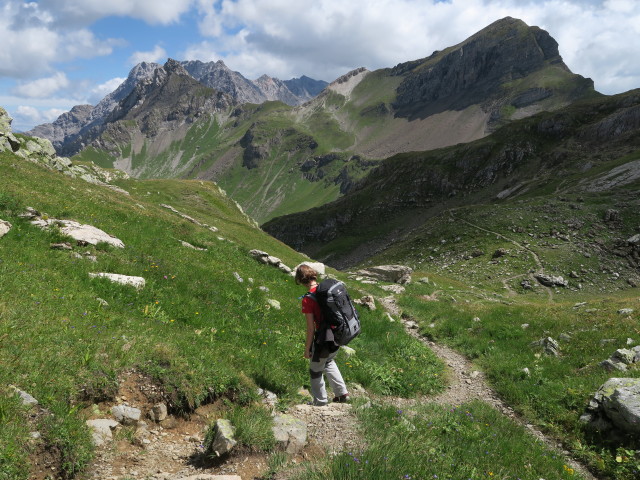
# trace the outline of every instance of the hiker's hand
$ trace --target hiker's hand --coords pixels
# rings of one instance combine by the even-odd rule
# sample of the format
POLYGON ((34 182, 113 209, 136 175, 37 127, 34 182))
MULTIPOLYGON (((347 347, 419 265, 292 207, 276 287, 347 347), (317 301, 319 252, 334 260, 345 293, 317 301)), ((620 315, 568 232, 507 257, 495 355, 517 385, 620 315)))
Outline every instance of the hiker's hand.
POLYGON ((310 359, 312 355, 311 354, 311 350, 309 349, 305 349, 304 358, 309 359, 310 359))

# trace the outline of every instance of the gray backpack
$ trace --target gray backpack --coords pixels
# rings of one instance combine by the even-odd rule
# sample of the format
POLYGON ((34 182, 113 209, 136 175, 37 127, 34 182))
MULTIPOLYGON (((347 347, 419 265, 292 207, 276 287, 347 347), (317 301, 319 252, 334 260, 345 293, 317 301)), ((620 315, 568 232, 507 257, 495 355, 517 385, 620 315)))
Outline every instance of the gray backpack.
POLYGON ((361 327, 358 314, 349 296, 345 285, 343 282, 333 279, 325 279, 318 286, 314 294, 307 294, 315 299, 319 305, 323 314, 323 323, 320 327, 320 330, 330 329, 333 334, 334 342, 339 346, 346 345, 360 333, 361 327))

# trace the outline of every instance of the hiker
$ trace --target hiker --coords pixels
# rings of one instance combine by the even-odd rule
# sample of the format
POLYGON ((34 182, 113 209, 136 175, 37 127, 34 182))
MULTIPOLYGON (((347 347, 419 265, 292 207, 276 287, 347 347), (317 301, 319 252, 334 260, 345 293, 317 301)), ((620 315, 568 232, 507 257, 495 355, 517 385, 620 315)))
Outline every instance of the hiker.
POLYGON ((333 402, 343 403, 348 401, 349 397, 345 383, 334 359, 340 347, 333 341, 331 330, 323 325, 323 316, 320 306, 311 294, 315 294, 318 283, 318 273, 310 266, 303 264, 297 268, 295 278, 296 283, 305 286, 310 292, 302 297, 302 311, 306 319, 306 337, 304 358, 310 359, 310 381, 313 400, 310 404, 317 406, 325 406, 328 402, 323 373, 325 374, 334 394, 333 402))

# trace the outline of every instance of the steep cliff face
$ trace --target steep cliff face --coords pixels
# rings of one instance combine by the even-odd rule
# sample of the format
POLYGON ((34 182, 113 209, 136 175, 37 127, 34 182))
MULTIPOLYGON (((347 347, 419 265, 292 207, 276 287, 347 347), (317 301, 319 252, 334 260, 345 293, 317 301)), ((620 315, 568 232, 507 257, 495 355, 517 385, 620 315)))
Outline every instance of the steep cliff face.
POLYGON ((40 125, 27 132, 27 135, 37 137, 49 139, 56 150, 61 150, 64 142, 68 139, 77 137, 83 127, 88 124, 94 107, 90 105, 76 105, 71 110, 61 115, 52 123, 48 123, 40 125))
POLYGON ((130 94, 119 103, 106 120, 104 131, 92 142, 92 146, 116 153, 125 145, 132 142, 133 134, 139 133, 148 140, 152 140, 162 134, 177 131, 181 126, 191 123, 201 116, 207 114, 211 115, 228 109, 235 103, 228 95, 206 87, 192 78, 183 66, 170 58, 164 66, 155 70, 152 76, 139 82, 130 94))
POLYGON ((94 107, 87 105, 76 106, 69 112, 64 113, 53 122, 37 126, 25 134, 49 139, 58 153, 64 156, 72 156, 89 143, 101 130, 108 117, 117 105, 130 94, 141 80, 150 78, 155 70, 161 66, 155 63, 142 62, 131 69, 127 78, 117 89, 106 96, 94 107))
MULTIPOLYGON (((520 20, 508 17, 492 24, 463 42, 442 52, 436 52, 428 58, 398 65, 392 70, 392 74, 405 77, 397 90, 397 97, 394 105, 398 115, 405 117, 422 117, 447 110, 462 110, 474 104, 481 104, 488 107, 497 100, 500 106, 511 105, 521 108, 542 100, 560 92, 562 85, 544 87, 544 80, 537 86, 516 88, 518 82, 549 67, 555 76, 559 73, 571 74, 559 54, 557 42, 545 31, 537 27, 530 27, 520 20)), ((583 79, 575 85, 569 85, 568 97, 577 98, 594 87, 591 79, 583 79)))
MULTIPOLYGON (((115 91, 109 94, 94 107, 87 105, 76 106, 69 112, 63 114, 52 123, 38 125, 26 134, 49 139, 60 155, 73 156, 87 145, 106 128, 105 124, 112 119, 111 114, 116 108, 123 109, 120 105, 141 83, 147 88, 151 85, 158 69, 163 69, 162 64, 142 62, 131 69, 127 78, 115 91)), ((264 75, 255 81, 248 80, 239 73, 231 70, 220 60, 216 62, 203 62, 196 60, 177 62, 189 76, 206 86, 225 93, 237 103, 249 103, 260 104, 267 101, 280 101, 289 105, 298 105, 310 99, 323 89, 327 82, 314 80, 306 77, 284 81, 264 75)))

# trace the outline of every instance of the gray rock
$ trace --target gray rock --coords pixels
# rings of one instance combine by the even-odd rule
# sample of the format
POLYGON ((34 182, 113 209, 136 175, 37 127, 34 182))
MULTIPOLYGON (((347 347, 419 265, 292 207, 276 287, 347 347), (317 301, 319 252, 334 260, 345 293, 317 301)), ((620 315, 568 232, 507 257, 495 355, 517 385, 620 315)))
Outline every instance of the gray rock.
POLYGON ((105 278, 115 283, 132 286, 138 289, 141 289, 145 287, 146 282, 144 278, 135 276, 129 276, 118 274, 106 273, 103 272, 99 273, 89 273, 90 278, 105 278))
POLYGON ((395 284, 393 285, 384 285, 380 286, 380 288, 386 291, 396 294, 401 294, 405 292, 405 287, 395 284))
POLYGON ((154 405, 150 411, 149 411, 148 415, 151 420, 155 422, 161 422, 167 418, 167 408, 166 404, 162 403, 157 403, 159 404, 154 405))
POLYGON ((143 448, 147 445, 151 443, 149 439, 150 435, 151 435, 147 427, 146 423, 142 422, 139 422, 135 432, 134 433, 133 440, 134 444, 138 446, 143 448))
POLYGON ((265 404, 273 407, 277 404, 278 398, 276 394, 270 391, 261 389, 262 388, 258 388, 258 394, 262 397, 264 405, 265 404))
POLYGON ((13 120, 6 110, 2 107, 0 107, 0 135, 5 135, 11 133, 11 124, 13 120))
POLYGON ((363 296, 362 298, 354 300, 353 303, 360 305, 370 310, 376 310, 376 308, 375 301, 373 296, 367 295, 368 296, 363 296))
POLYGON ((379 266, 369 267, 366 269, 355 272, 359 275, 373 278, 378 280, 395 283, 402 284, 402 285, 410 283, 411 279, 411 274, 414 270, 407 266, 397 265, 383 265, 379 266))
POLYGON ((562 342, 569 343, 572 339, 572 338, 569 334, 563 333, 562 332, 559 336, 559 340, 564 341, 562 342))
POLYGON ((98 419, 94 420, 87 420, 86 423, 92 433, 92 438, 94 446, 101 446, 113 439, 112 430, 118 426, 118 422, 110 419, 98 419))
POLYGON ((7 221, 1 220, 0 221, 0 238, 1 238, 9 232, 12 227, 12 224, 7 221))
POLYGON ((509 254, 509 250, 508 250, 504 248, 499 248, 493 253, 492 258, 498 258, 506 256, 509 254))
POLYGON ((640 379, 636 378, 611 378, 601 386, 596 395, 600 400, 599 402, 606 417, 609 418, 615 427, 625 432, 636 434, 640 434, 640 379))
POLYGON ((188 248, 199 251, 208 251, 206 250, 208 249, 204 248, 197 247, 185 241, 180 241, 181 245, 187 248, 188 248))
POLYGON ((623 363, 627 365, 634 363, 635 352, 631 350, 627 349, 618 349, 611 355, 610 359, 614 362, 618 362, 623 363))
POLYGON ((26 392, 23 391, 12 385, 11 386, 12 390, 20 397, 21 403, 25 406, 34 406, 38 404, 39 402, 32 396, 26 392))
POLYGON ((50 248, 56 250, 73 250, 73 249, 72 245, 68 242, 63 242, 61 243, 54 243, 50 244, 50 248))
POLYGON ((568 282, 561 276, 556 276, 550 275, 543 273, 535 273, 534 276, 538 282, 545 286, 549 287, 553 287, 557 286, 566 287, 568 286, 568 282))
POLYGON ((615 222, 619 220, 620 220, 620 213, 618 210, 612 209, 607 209, 604 214, 602 219, 606 222, 615 222))
POLYGON ((293 273, 293 270, 289 267, 283 263, 280 263, 277 267, 279 270, 286 274, 290 274, 293 273))
POLYGON ((634 235, 628 239, 627 238, 627 243, 630 245, 640 245, 640 234, 635 234, 637 235, 634 235))
POLYGON ((528 279, 523 279, 520 284, 524 290, 529 290, 533 289, 533 285, 532 284, 528 279))
POLYGON ((273 430, 274 436, 279 446, 289 454, 295 455, 303 449, 307 441, 307 426, 303 421, 289 415, 277 415, 274 419, 273 430))
POLYGON ((235 429, 229 420, 225 419, 218 419, 215 424, 214 429, 214 433, 215 437, 213 442, 210 447, 211 453, 214 453, 219 456, 223 455, 231 451, 237 443, 234 437, 235 433, 235 429))
POLYGON ((34 207, 26 207, 25 212, 24 212, 18 216, 21 218, 30 219, 35 219, 41 216, 41 213, 33 208, 34 207))
POLYGON ((141 416, 141 411, 138 409, 133 407, 122 405, 118 405, 111 408, 111 412, 115 419, 120 423, 125 425, 129 425, 136 424, 140 420, 141 416))
POLYGON ((233 274, 236 279, 239 283, 243 283, 244 281, 242 277, 240 276, 238 272, 233 272, 233 274))
POLYGON ((269 255, 268 253, 260 250, 254 249, 249 251, 250 256, 259 261, 260 263, 267 264, 269 255))
POLYGON ((623 371, 621 372, 627 371, 627 366, 623 363, 609 359, 607 359, 601 362, 600 363, 600 367, 601 366, 606 370, 610 372, 617 371, 623 371))
POLYGON ((91 225, 84 225, 74 221, 68 220, 46 219, 35 219, 31 223, 43 229, 49 228, 55 226, 59 227, 61 233, 69 236, 75 240, 80 244, 89 244, 96 245, 101 242, 106 243, 118 248, 124 248, 124 243, 119 239, 91 225))
POLYGON ((546 337, 537 341, 535 341, 530 344, 532 347, 539 346, 543 348, 545 354, 553 356, 558 356, 560 351, 559 345, 557 341, 550 337, 546 337))
POLYGON ((629 315, 633 313, 635 309, 629 308, 618 309, 617 313, 621 315, 629 315))

